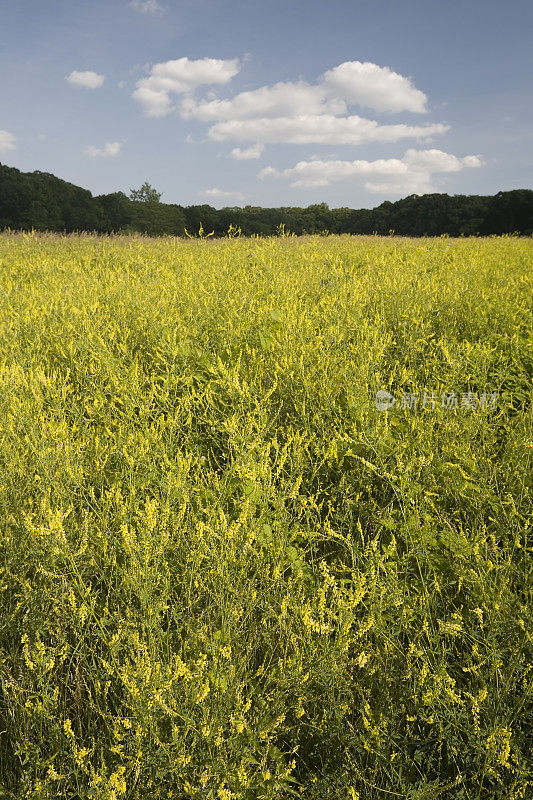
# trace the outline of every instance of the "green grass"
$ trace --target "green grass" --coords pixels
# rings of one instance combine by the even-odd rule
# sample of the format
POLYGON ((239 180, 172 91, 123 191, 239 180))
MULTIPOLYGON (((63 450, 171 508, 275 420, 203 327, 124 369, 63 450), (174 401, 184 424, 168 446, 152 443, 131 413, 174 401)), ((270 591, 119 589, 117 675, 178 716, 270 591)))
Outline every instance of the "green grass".
POLYGON ((0 783, 7 797, 37 800, 204 800, 348 800, 526 798, 531 790, 531 568, 533 247, 530 238, 426 239, 323 237, 201 241, 3 235, 0 246, 0 783), (374 400, 379 389, 420 395, 419 407, 377 410, 374 400), (498 392, 496 408, 462 408, 462 395, 498 392), (458 394, 458 409, 441 409, 440 394, 458 394), (421 407, 423 392, 436 394, 436 407, 421 407))

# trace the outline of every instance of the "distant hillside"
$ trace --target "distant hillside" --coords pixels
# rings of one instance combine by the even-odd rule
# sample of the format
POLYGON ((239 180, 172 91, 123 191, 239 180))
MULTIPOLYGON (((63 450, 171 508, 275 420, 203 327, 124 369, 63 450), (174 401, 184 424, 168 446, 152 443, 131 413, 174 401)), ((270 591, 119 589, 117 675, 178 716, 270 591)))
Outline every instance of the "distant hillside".
POLYGON ((248 206, 216 209, 209 205, 183 206, 158 202, 134 202, 121 192, 93 197, 91 192, 44 172, 23 173, 16 169, 0 164, 0 229, 45 230, 61 232, 92 231, 102 233, 135 231, 152 235, 185 235, 185 230, 197 234, 201 224, 206 232, 214 231, 216 236, 224 236, 231 225, 241 229, 244 235, 273 235, 283 224, 286 230, 299 235, 309 233, 390 234, 417 236, 447 234, 451 236, 516 233, 533 236, 533 191, 526 189, 501 192, 493 196, 430 194, 420 196, 412 195, 395 202, 387 201, 373 209, 330 208, 324 203, 303 207, 264 208, 248 206))

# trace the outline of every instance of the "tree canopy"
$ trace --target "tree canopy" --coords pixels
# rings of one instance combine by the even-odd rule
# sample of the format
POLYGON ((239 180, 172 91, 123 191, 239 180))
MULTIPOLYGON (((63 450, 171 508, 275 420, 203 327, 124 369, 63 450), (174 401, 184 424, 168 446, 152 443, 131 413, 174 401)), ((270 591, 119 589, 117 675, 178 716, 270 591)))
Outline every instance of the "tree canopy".
POLYGON ((326 203, 313 204, 307 207, 264 208, 251 206, 216 209, 209 205, 184 206, 159 202, 162 195, 147 182, 127 196, 122 191, 94 197, 90 192, 44 172, 25 173, 0 164, 0 229, 26 230, 118 232, 137 232, 152 235, 197 235, 202 227, 206 235, 225 236, 230 228, 245 235, 275 235, 281 230, 298 234, 374 234, 387 235, 392 231, 398 235, 415 236, 512 234, 533 235, 533 190, 522 189, 499 193, 493 196, 432 194, 412 195, 395 202, 386 201, 373 209, 330 208, 326 203))
POLYGON ((146 181, 139 189, 131 189, 129 197, 133 202, 159 203, 162 193, 159 192, 146 181))

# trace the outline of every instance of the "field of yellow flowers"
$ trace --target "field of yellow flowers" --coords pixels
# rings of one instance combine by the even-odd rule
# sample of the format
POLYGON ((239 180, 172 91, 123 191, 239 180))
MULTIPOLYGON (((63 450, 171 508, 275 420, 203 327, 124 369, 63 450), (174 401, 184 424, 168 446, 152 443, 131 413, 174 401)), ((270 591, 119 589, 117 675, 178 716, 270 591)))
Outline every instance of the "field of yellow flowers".
POLYGON ((0 797, 31 800, 287 800, 293 796, 315 800, 487 800, 531 797, 532 669, 531 627, 532 415, 533 241, 516 237, 453 240, 352 237, 173 239, 5 234, 0 245, 0 797))

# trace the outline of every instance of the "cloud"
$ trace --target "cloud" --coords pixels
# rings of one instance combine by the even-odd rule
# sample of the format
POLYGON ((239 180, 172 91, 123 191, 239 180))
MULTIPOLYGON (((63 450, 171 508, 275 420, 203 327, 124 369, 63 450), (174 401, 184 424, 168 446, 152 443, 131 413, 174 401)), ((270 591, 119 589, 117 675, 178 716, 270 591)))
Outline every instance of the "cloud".
POLYGON ((195 118, 204 121, 233 121, 237 119, 329 114, 341 115, 346 113, 348 104, 368 107, 378 111, 410 111, 418 113, 426 113, 427 96, 413 86, 410 80, 386 68, 372 63, 355 61, 344 63, 323 74, 315 85, 304 82, 279 82, 270 87, 264 86, 258 89, 241 93, 232 99, 196 102, 191 98, 182 104, 182 117, 195 118))
POLYGON ((369 62, 351 61, 342 63, 320 75, 315 83, 303 81, 278 83, 239 93, 231 99, 221 99, 211 94, 198 100, 192 93, 202 84, 227 82, 240 70, 237 61, 217 61, 213 59, 194 61, 184 58, 153 67, 150 76, 139 81, 134 96, 143 106, 147 116, 164 116, 172 110, 172 93, 185 95, 178 106, 180 117, 210 123, 208 138, 217 141, 254 142, 254 146, 243 150, 237 146, 230 155, 236 159, 255 158, 259 144, 318 144, 358 146, 370 142, 394 142, 405 137, 428 141, 432 136, 442 134, 449 130, 449 126, 441 123, 418 125, 403 123, 387 124, 360 116, 350 111, 353 105, 391 113, 404 111, 421 114, 427 113, 427 96, 414 86, 411 79, 382 66, 369 62))
POLYGON ((133 0, 130 4, 131 6, 142 13, 155 14, 159 13, 163 11, 163 7, 155 0, 133 0))
POLYGON ((403 124, 381 125, 377 122, 357 116, 337 117, 329 113, 319 115, 303 115, 291 117, 262 118, 221 122, 211 127, 208 133, 209 137, 217 141, 235 140, 240 141, 252 140, 256 142, 269 143, 359 145, 369 142, 393 142, 406 137, 418 138, 446 132, 450 127, 440 124, 413 126, 403 124))
POLYGON ((405 153, 404 160, 409 167, 416 170, 427 170, 433 172, 453 172, 461 170, 465 167, 477 167, 482 165, 482 160, 480 156, 467 156, 463 158, 458 158, 455 156, 436 149, 420 151, 410 149, 405 153))
POLYGON ((156 64, 151 69, 149 76, 138 81, 133 96, 141 105, 146 115, 156 117, 164 116, 172 110, 171 94, 188 94, 193 92, 202 85, 226 84, 237 74, 240 68, 238 59, 225 60, 208 58, 193 60, 184 57, 179 59, 156 64))
POLYGON ((4 130, 0 130, 0 152, 6 152, 10 150, 16 149, 16 137, 12 134, 4 130))
POLYGON ((343 63, 325 73, 322 79, 323 87, 328 94, 341 98, 350 104, 355 104, 381 112, 393 112, 408 111, 416 113, 426 113, 427 96, 413 86, 410 79, 392 71, 387 67, 382 67, 370 62, 353 61, 343 63))
POLYGON ((435 191, 431 183, 431 174, 437 172, 455 172, 463 169, 482 166, 484 160, 479 156, 468 156, 460 158, 436 149, 422 151, 409 148, 401 159, 381 159, 373 161, 360 160, 350 161, 323 161, 319 160, 298 162, 295 167, 279 171, 269 166, 259 173, 260 178, 272 177, 290 179, 292 188, 324 187, 336 181, 347 180, 362 180, 367 190, 374 193, 395 194, 421 194, 435 191))
POLYGON ((79 71, 72 71, 65 79, 73 86, 91 89, 101 88, 106 77, 98 74, 96 72, 88 70, 83 72, 79 71))
POLYGON ((158 90, 148 85, 141 85, 143 81, 139 81, 137 85, 138 88, 134 91, 133 96, 142 106, 146 116, 153 117, 161 117, 167 115, 172 109, 172 105, 170 96, 168 92, 164 90, 158 90))
POLYGON ((341 114, 346 113, 346 104, 342 99, 335 97, 327 98, 321 87, 310 85, 304 82, 295 83, 287 82, 278 82, 271 87, 265 86, 253 91, 242 92, 230 100, 217 100, 197 102, 192 98, 188 98, 181 104, 181 113, 184 118, 193 118, 203 121, 229 121, 268 117, 273 118, 303 115, 315 115, 324 113, 341 114))
MULTIPOLYGON (((449 131, 449 126, 441 124, 412 125, 408 124, 382 124, 349 112, 352 106, 365 106, 381 112, 394 112, 407 111, 420 114, 427 112, 427 96, 413 85, 411 79, 370 62, 351 61, 343 63, 321 75, 316 82, 281 82, 240 93, 230 99, 206 98, 198 100, 190 94, 182 100, 179 108, 182 118, 212 123, 207 136, 217 141, 252 141, 258 143, 359 145, 368 142, 391 142, 408 137, 423 139, 449 131)), ((155 103, 170 100, 166 96, 155 99, 155 103)))
POLYGON ((99 157, 116 157, 120 152, 122 148, 122 142, 107 142, 102 149, 92 145, 87 146, 86 151, 85 149, 86 154, 94 158, 99 157))
POLYGON ((260 157, 264 151, 265 148, 263 144, 258 143, 246 149, 242 149, 238 147, 234 148, 231 152, 229 156, 237 160, 245 160, 256 159, 260 157))
POLYGON ((211 188, 199 193, 214 199, 225 199, 244 200, 245 196, 241 192, 235 191, 226 191, 216 188, 211 188))
POLYGON ((481 155, 475 155, 469 156, 464 157, 460 160, 464 166, 471 168, 479 167, 484 165, 486 163, 481 155))

